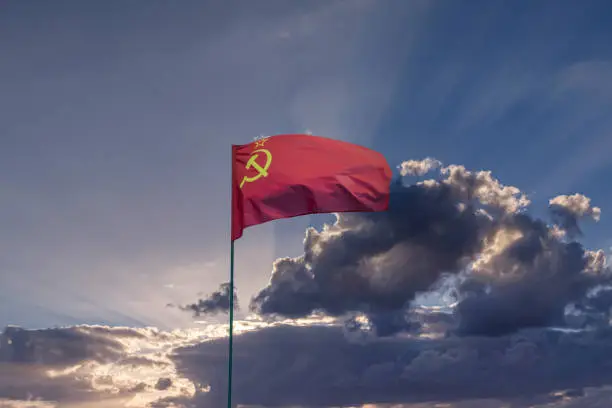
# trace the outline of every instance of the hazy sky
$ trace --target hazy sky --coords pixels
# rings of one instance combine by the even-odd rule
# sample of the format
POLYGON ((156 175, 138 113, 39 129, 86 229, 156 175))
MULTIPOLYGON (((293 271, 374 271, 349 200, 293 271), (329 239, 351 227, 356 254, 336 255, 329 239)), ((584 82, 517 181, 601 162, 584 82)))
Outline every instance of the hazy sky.
MULTIPOLYGON (((612 203, 612 190, 606 187, 612 170, 612 29, 609 23, 612 7, 608 1, 438 1, 202 1, 4 1, 0 3, 0 323, 38 327, 86 322, 171 327, 187 324, 192 317, 165 305, 193 301, 199 293, 212 290, 227 277, 229 224, 229 144, 245 143, 260 135, 306 131, 360 143, 383 152, 394 167, 404 160, 429 156, 476 170, 490 170, 505 183, 519 186, 533 200, 535 212, 544 211, 549 198, 557 194, 583 192, 605 211, 599 224, 586 224, 587 244, 609 248, 611 223, 605 213, 612 203)), ((321 218, 306 217, 253 228, 237 244, 237 285, 245 302, 268 281, 274 258, 299 254, 305 225, 321 218)))
MULTIPOLYGON (((612 351, 610 270, 612 190, 612 3, 608 0, 345 0, 0 0, 0 328, 10 324, 43 330, 4 329, 0 335, 0 405, 15 408, 222 407, 226 396, 226 315, 198 319, 174 306, 197 301, 229 278, 230 144, 248 143, 260 135, 305 132, 355 142, 382 152, 391 165, 415 172, 427 156, 445 163, 433 182, 417 184, 410 176, 394 193, 394 211, 338 218, 342 231, 303 231, 335 219, 328 215, 283 220, 247 229, 236 245, 236 276, 242 310, 247 310, 251 297, 260 314, 305 317, 314 310, 341 316, 340 322, 299 320, 284 326, 238 318, 236 339, 234 401, 245 407, 292 407, 429 408, 443 406, 451 408, 586 408, 610 405, 612 351), (424 292, 456 293, 450 313, 419 307, 424 292), (275 258, 296 257, 273 265, 275 258)), ((430 295, 426 302, 441 302, 439 295, 430 295)))

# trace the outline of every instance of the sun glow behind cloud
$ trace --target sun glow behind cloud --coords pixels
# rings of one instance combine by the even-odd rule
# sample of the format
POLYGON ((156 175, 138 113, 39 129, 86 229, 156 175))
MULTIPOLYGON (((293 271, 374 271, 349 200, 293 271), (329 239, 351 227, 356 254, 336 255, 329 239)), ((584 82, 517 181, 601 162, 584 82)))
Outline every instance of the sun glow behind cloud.
MULTIPOLYGON (((139 335, 125 337, 119 336, 114 338, 123 348, 124 355, 115 361, 104 363, 90 360, 60 369, 51 369, 46 372, 50 378, 71 378, 90 387, 92 391, 108 395, 118 395, 127 396, 126 407, 144 407, 163 398, 182 397, 193 397, 196 392, 207 392, 207 386, 193 383, 179 374, 170 356, 175 349, 217 337, 218 333, 212 326, 211 329, 191 329, 163 332, 153 328, 137 329, 124 329, 139 335)), ((75 329, 91 335, 91 327, 80 327, 75 329)))
MULTIPOLYGON (((155 406, 184 406, 171 404, 175 400, 191 400, 198 395, 210 392, 210 384, 196 382, 186 377, 178 370, 173 355, 180 349, 227 337, 228 324, 213 324, 201 321, 205 327, 164 331, 154 328, 138 328, 95 326, 91 325, 32 331, 11 327, 3 334, 0 355, 9 362, 0 364, 0 375, 11 375, 18 386, 33 389, 24 395, 25 399, 18 398, 1 401, 0 406, 53 408, 61 406, 91 408, 104 401, 111 406, 141 408, 155 406), (29 387, 20 382, 23 370, 23 378, 30 377, 29 387), (53 393, 47 390, 52 384, 57 388, 53 393), (30 381, 36 381, 36 388, 30 381), (77 363, 68 363, 76 359, 77 363)), ((299 326, 329 326, 334 324, 334 319, 326 317, 316 317, 294 320, 281 320, 269 322, 253 316, 246 320, 235 322, 234 331, 237 336, 248 332, 286 325, 299 326)), ((4 382, 0 385, 11 385, 4 382)))

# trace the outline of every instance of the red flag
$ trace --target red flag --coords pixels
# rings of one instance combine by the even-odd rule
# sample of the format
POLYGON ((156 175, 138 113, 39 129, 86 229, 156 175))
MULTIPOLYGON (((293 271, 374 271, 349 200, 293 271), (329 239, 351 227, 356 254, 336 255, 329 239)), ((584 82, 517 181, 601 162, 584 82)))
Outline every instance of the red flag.
POLYGON ((233 145, 232 241, 241 237, 244 228, 278 219, 318 213, 347 212, 374 212, 388 210, 392 172, 385 158, 378 152, 354 144, 322 137, 296 134, 273 136, 244 145, 233 145))

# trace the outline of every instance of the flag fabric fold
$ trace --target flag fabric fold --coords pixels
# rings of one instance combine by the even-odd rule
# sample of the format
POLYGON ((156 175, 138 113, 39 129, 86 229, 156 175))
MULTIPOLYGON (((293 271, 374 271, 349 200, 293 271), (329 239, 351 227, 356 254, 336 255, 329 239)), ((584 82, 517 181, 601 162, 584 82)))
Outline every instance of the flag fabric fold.
POLYGON ((354 144, 318 136, 294 134, 272 136, 243 145, 232 145, 232 241, 241 237, 245 228, 274 220, 316 213, 351 212, 375 212, 388 210, 392 171, 383 155, 373 150, 354 144))

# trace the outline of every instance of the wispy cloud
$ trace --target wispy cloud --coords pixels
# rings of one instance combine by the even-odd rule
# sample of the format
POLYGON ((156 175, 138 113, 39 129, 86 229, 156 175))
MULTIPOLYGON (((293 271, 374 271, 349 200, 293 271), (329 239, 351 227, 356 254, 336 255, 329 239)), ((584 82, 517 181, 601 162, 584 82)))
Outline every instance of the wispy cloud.
POLYGON ((540 180, 536 188, 541 191, 546 191, 572 188, 589 176, 608 167, 610 156, 609 152, 612 147, 612 121, 609 117, 612 113, 612 89, 609 85, 612 81, 612 63, 608 61, 583 61, 569 66, 561 71, 555 79, 554 86, 551 90, 550 96, 556 105, 568 106, 567 118, 560 118, 565 127, 560 134, 550 135, 550 141, 566 142, 569 137, 577 141, 572 150, 562 151, 557 159, 560 164, 556 166, 540 180))

